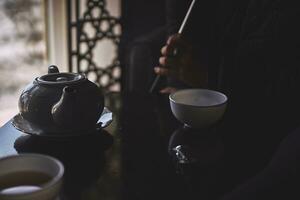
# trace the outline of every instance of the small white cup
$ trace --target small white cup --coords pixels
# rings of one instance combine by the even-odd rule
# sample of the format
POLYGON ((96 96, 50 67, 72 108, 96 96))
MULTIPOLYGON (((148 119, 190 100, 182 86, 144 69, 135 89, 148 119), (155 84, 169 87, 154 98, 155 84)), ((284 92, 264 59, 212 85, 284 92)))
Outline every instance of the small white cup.
POLYGON ((0 199, 3 200, 53 200, 58 197, 62 184, 64 171, 64 167, 62 163, 58 160, 50 156, 39 154, 27 154, 23 154, 15 155, 4 157, 0 159, 0 199), (48 180, 37 186, 33 185, 27 185, 21 182, 25 178, 20 175, 27 172, 34 172, 38 174, 42 174, 46 175, 50 178, 48 180), (14 177, 14 183, 18 183, 20 180, 20 184, 13 185, 8 188, 2 188, 1 184, 6 184, 7 179, 13 174, 21 176, 14 177))
POLYGON ((170 94, 169 98, 170 102, 171 109, 173 114, 177 119, 183 123, 188 126, 196 129, 200 129, 212 126, 221 119, 226 109, 227 103, 227 96, 224 94, 216 91, 205 89, 183 89, 170 94))

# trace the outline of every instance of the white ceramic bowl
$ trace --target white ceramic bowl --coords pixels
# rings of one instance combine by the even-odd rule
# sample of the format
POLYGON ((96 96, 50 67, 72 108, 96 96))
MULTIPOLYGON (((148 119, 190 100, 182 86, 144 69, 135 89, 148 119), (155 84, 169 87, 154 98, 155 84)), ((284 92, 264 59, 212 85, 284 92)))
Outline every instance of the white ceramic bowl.
MULTIPOLYGON (((3 200, 52 200, 56 198, 59 194, 62 185, 62 181, 64 172, 64 167, 62 163, 58 160, 52 157, 40 154, 21 154, 5 157, 0 159, 0 179, 7 176, 9 174, 17 174, 21 172, 37 172, 45 174, 51 178, 41 186, 36 188, 32 187, 15 188, 9 189, 4 193, 4 190, 0 191, 0 199, 3 200)), ((22 176, 19 176, 14 179, 22 179, 22 176)), ((6 180, 1 180, 1 182, 6 180)))
POLYGON ((183 89, 170 94, 169 98, 170 100, 170 104, 172 112, 177 119, 186 125, 193 128, 199 129, 208 127, 214 124, 219 121, 222 117, 225 111, 227 103, 227 96, 224 94, 216 91, 204 89, 183 89))

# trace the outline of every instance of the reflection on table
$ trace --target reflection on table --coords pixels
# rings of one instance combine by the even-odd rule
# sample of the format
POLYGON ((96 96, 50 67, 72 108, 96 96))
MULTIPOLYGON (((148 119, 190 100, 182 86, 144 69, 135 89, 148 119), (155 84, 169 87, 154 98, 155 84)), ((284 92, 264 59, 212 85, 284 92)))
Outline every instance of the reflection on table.
POLYGON ((93 135, 62 139, 50 139, 27 135, 16 130, 9 122, 0 129, 0 157, 12 154, 34 152, 53 156, 61 160, 65 165, 65 183, 61 199, 83 200, 106 199, 136 199, 140 200, 149 199, 190 199, 195 195, 203 199, 217 197, 219 185, 215 185, 216 180, 220 179, 219 174, 222 163, 223 146, 218 135, 214 134, 214 130, 210 130, 209 134, 193 134, 186 130, 173 116, 170 110, 168 97, 134 93, 127 94, 111 93, 106 96, 106 105, 113 113, 113 122, 108 128, 93 135), (196 161, 186 165, 178 165, 178 160, 172 149, 181 144, 196 161))

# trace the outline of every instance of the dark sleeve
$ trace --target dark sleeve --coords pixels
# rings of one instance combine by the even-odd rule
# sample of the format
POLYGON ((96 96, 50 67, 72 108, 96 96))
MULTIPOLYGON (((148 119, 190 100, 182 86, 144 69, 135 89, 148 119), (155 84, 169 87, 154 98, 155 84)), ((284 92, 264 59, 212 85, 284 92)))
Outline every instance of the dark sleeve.
POLYGON ((241 36, 237 52, 237 59, 236 67, 244 69, 239 71, 241 80, 248 77, 250 78, 246 80, 253 80, 247 86, 253 85, 258 87, 265 86, 261 88, 266 97, 276 95, 282 99, 281 93, 288 89, 292 88, 294 89, 299 88, 299 82, 296 82, 295 78, 299 77, 300 61, 299 51, 300 49, 300 41, 299 37, 300 31, 298 24, 300 17, 300 8, 290 0, 282 0, 280 1, 267 1, 266 5, 261 5, 253 11, 250 7, 248 17, 244 25, 243 32, 241 36), (247 74, 254 75, 254 77, 247 76, 247 74))
MULTIPOLYGON (((299 62, 300 56, 297 56, 300 49, 300 41, 299 37, 300 31, 298 24, 300 17, 300 10, 294 0, 269 1, 264 2, 254 1, 248 10, 248 15, 244 25, 237 52, 237 60, 236 67, 242 67, 244 71, 238 71, 242 74, 241 79, 246 78, 248 73, 256 76, 250 79, 259 78, 257 86, 265 85, 264 89, 264 93, 268 95, 281 93, 286 89, 297 85, 292 78, 299 77, 299 62)), ((251 81, 252 85, 256 81, 251 81)))
POLYGON ((278 199, 286 199, 284 200, 299 199, 300 197, 299 187, 300 169, 300 128, 292 133, 281 143, 277 152, 276 152, 268 166, 261 172, 253 178, 245 182, 245 183, 238 187, 229 194, 225 195, 225 197, 221 200, 255 200, 278 199))
POLYGON ((243 27, 243 32, 240 39, 236 54, 236 63, 232 73, 238 74, 235 78, 234 86, 239 92, 237 99, 241 102, 247 102, 251 101, 251 106, 240 105, 241 107, 248 107, 245 112, 251 114, 252 119, 252 123, 258 122, 264 127, 268 127, 264 134, 269 138, 280 138, 294 129, 300 124, 300 118, 298 116, 300 112, 300 50, 300 30, 298 25, 300 18, 300 8, 295 0, 278 0, 276 1, 266 0, 264 1, 254 1, 248 10, 248 14, 243 27))
POLYGON ((236 175, 238 180, 247 178, 252 176, 265 167, 268 162, 281 141, 289 133, 300 125, 300 56, 299 29, 297 25, 299 21, 300 8, 295 1, 289 0, 255 0, 253 4, 249 7, 235 55, 235 62, 233 66, 228 65, 224 66, 231 68, 228 76, 230 86, 228 106, 227 112, 224 116, 224 124, 226 132, 224 132, 225 147, 228 153, 231 172, 229 176, 236 175))

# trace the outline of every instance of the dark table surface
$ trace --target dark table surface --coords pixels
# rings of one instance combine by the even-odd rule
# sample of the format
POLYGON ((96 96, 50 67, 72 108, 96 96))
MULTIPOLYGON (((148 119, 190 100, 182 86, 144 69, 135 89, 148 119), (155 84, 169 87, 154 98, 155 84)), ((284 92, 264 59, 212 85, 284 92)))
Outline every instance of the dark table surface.
POLYGON ((106 97, 106 105, 113 113, 113 123, 104 130, 94 135, 55 140, 27 135, 15 129, 9 120, 0 130, 0 157, 22 153, 40 153, 53 156, 61 160, 66 168, 65 173, 64 186, 61 199, 83 200, 106 199, 128 199, 133 200, 162 199, 192 199, 195 195, 199 198, 206 199, 213 199, 221 194, 220 185, 221 181, 217 181, 222 161, 222 145, 217 136, 213 137, 197 136, 187 139, 182 132, 182 126, 173 116, 170 110, 168 96, 152 96, 145 94, 132 93, 124 95, 117 93, 108 93, 106 97), (203 162, 195 162, 191 164, 180 164, 170 149, 181 143, 198 144, 202 149, 196 151, 196 157, 203 162))

